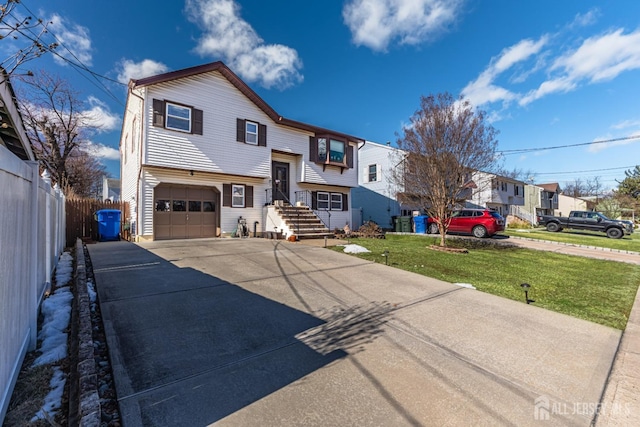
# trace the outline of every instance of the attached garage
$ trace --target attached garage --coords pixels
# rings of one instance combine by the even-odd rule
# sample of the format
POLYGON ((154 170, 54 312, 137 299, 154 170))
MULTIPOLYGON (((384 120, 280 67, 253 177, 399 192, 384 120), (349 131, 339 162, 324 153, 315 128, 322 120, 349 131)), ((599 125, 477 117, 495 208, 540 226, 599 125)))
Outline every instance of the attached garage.
POLYGON ((219 212, 220 194, 217 189, 210 187, 202 187, 167 184, 160 184, 154 190, 154 240, 216 237, 220 235, 219 226, 220 221, 219 212))

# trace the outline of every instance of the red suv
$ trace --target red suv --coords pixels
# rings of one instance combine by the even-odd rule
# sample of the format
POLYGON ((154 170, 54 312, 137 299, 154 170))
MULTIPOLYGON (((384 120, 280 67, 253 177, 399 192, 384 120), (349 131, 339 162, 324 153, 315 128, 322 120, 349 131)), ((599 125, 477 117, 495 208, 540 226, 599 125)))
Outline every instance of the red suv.
MULTIPOLYGON (((488 209, 462 209, 453 212, 448 232, 465 233, 471 234, 478 238, 490 237, 500 231, 503 231, 505 227, 505 220, 499 213, 488 209)), ((429 216, 427 232, 433 234, 438 233, 438 226, 434 219, 429 216)))

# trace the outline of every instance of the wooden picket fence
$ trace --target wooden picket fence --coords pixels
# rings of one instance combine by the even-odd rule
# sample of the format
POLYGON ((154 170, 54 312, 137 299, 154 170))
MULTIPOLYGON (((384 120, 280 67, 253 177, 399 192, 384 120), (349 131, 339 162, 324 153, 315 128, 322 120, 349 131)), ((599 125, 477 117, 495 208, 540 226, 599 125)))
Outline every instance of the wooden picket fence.
POLYGON ((73 246, 77 238, 87 241, 98 241, 98 225, 94 215, 98 211, 102 209, 113 209, 121 211, 120 232, 121 239, 129 240, 129 202, 105 202, 93 199, 67 199, 65 207, 66 211, 66 247, 73 246))

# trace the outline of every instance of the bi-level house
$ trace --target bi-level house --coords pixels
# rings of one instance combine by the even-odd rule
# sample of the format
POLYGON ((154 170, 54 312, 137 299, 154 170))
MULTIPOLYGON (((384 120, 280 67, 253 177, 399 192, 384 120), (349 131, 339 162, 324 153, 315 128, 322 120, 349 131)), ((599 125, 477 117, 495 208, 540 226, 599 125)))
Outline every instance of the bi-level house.
POLYGON ((250 233, 274 232, 285 237, 321 235, 331 229, 344 227, 351 219, 350 192, 358 183, 357 147, 365 142, 360 138, 285 118, 275 111, 221 61, 136 80, 130 80, 120 144, 122 200, 131 202, 131 231, 136 240, 174 239, 238 235, 238 223, 245 223, 250 233))
POLYGON ((514 214, 514 211, 525 204, 525 195, 524 193, 525 183, 521 181, 490 173, 478 171, 473 174, 472 179, 477 187, 468 200, 467 205, 470 206, 484 207, 495 210, 505 217, 514 214))
POLYGON ((394 228, 393 218, 402 215, 411 215, 411 210, 397 201, 397 194, 401 190, 392 177, 392 171, 402 160, 403 154, 397 147, 391 147, 389 142, 385 145, 368 141, 358 151, 358 161, 360 165, 358 187, 352 191, 352 205, 354 210, 353 225, 357 229, 364 221, 373 221, 383 228, 394 228))

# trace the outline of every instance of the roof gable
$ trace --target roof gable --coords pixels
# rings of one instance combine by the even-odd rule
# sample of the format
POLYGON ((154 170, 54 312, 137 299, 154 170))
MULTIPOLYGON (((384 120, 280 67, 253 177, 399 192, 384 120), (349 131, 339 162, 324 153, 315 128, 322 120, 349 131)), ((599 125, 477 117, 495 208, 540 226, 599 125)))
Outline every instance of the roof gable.
POLYGON ((316 133, 317 134, 332 134, 338 136, 344 137, 350 140, 364 143, 364 139, 289 119, 285 118, 280 115, 271 107, 254 91, 228 67, 221 61, 205 64, 184 69, 165 73, 137 80, 132 79, 129 84, 130 89, 172 81, 205 73, 217 71, 276 123, 291 127, 316 133))

